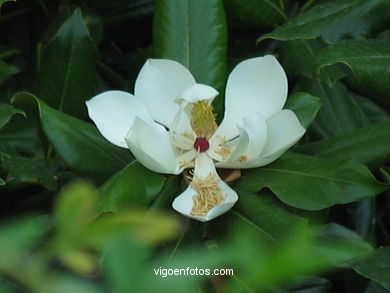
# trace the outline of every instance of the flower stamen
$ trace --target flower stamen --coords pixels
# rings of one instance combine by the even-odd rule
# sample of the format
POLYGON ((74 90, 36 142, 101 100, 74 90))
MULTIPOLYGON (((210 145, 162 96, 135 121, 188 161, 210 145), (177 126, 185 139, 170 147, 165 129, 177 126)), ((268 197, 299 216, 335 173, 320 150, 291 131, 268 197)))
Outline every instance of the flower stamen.
POLYGON ((197 193, 193 198, 193 206, 190 213, 193 216, 206 216, 209 211, 216 206, 220 205, 225 199, 224 195, 221 192, 221 190, 218 185, 216 176, 213 174, 211 174, 206 177, 207 178, 201 179, 197 177, 194 177, 190 185, 197 193))
POLYGON ((193 106, 191 113, 191 126, 197 137, 200 137, 208 139, 212 136, 218 127, 216 121, 216 116, 213 111, 213 106, 207 101, 197 101, 193 106))

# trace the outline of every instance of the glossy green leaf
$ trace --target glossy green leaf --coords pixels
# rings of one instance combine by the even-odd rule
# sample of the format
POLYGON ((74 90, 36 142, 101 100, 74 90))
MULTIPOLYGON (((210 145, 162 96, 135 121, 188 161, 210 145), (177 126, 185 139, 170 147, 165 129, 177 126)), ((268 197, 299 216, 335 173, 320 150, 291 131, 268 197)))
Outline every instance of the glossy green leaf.
POLYGON ((287 1, 271 0, 259 0, 261 1, 253 0, 223 0, 224 4, 229 21, 241 27, 254 29, 255 28, 269 27, 274 26, 279 23, 287 20, 286 6, 288 3, 287 1))
POLYGON ((342 63, 347 65, 352 70, 357 86, 375 99, 381 100, 388 105, 390 105, 390 75, 387 73, 390 66, 390 46, 386 43, 373 40, 351 40, 335 44, 322 50, 319 55, 320 69, 336 63, 342 63))
POLYGON ((371 253, 361 259, 357 261, 352 263, 353 269, 360 274, 380 284, 389 291, 390 289, 390 247, 386 247, 378 248, 371 253))
POLYGON ((303 227, 307 225, 307 220, 289 211, 278 201, 274 198, 272 194, 268 193, 253 194, 245 191, 239 191, 239 200, 233 209, 225 216, 213 221, 217 229, 222 229, 227 226, 229 230, 236 231, 247 231, 248 234, 255 234, 266 242, 272 244, 272 245, 282 240, 291 229, 298 226, 303 227))
POLYGON ((300 92, 296 92, 289 96, 285 105, 285 108, 289 109, 294 111, 298 118, 301 124, 304 128, 308 128, 313 120, 314 120, 317 114, 320 109, 321 105, 320 99, 311 95, 307 93, 300 92))
POLYGON ((21 110, 19 110, 12 106, 7 104, 0 104, 0 128, 1 128, 9 122, 13 115, 18 114, 25 116, 25 113, 21 110))
POLYGON ((128 207, 140 206, 142 207, 148 205, 156 196, 162 188, 166 178, 164 176, 148 170, 137 161, 133 161, 122 170, 109 179, 104 185, 100 187, 99 192, 102 195, 100 205, 102 211, 113 211, 122 209, 128 207))
POLYGON ((289 22, 279 27, 272 32, 261 36, 259 40, 263 40, 269 38, 280 40, 313 39, 320 36, 325 40, 329 42, 336 42, 344 38, 361 38, 368 35, 382 25, 388 22, 390 18, 390 4, 388 0, 338 0, 336 1, 331 1, 321 4, 315 6, 309 10, 292 18, 289 22))
POLYGON ((105 140, 94 126, 53 109, 29 93, 19 93, 13 99, 13 101, 23 101, 36 102, 39 108, 41 124, 44 132, 56 151, 74 171, 91 177, 98 182, 103 182, 124 167, 130 162, 132 157, 130 152, 119 148, 111 144, 105 140))
POLYGON ((43 159, 38 157, 36 158, 30 158, 18 156, 9 156, 1 152, 0 156, 3 167, 8 170, 7 181, 16 181, 28 183, 41 185, 47 189, 51 190, 55 190, 57 187, 57 183, 54 174, 46 167, 43 159))
POLYGON ((0 85, 4 83, 9 77, 19 72, 19 71, 15 66, 9 65, 0 60, 0 85))
POLYGON ((341 82, 331 83, 325 82, 319 78, 310 79, 311 78, 302 77, 299 82, 299 89, 316 96, 320 98, 322 106, 312 125, 312 129, 323 138, 327 138, 348 133, 359 128, 369 126, 371 123, 366 115, 356 102, 353 96, 341 82))
POLYGON ((92 97, 95 90, 95 80, 96 72, 95 68, 96 56, 96 48, 90 36, 83 19, 80 10, 76 10, 70 18, 66 20, 60 28, 55 36, 44 49, 40 58, 37 86, 37 95, 50 106, 63 112, 79 117, 84 117, 86 113, 86 108, 84 101, 92 97))
POLYGON ((317 71, 319 64, 318 55, 322 48, 322 44, 315 40, 297 40, 299 41, 286 42, 282 47, 282 60, 286 67, 287 72, 292 75, 298 77, 297 84, 297 90, 306 92, 319 98, 321 103, 321 108, 310 128, 319 136, 325 138, 343 134, 365 126, 370 125, 370 121, 355 100, 355 96, 349 92, 343 84, 337 80, 345 76, 341 71, 333 67, 327 67, 319 73, 317 71))
POLYGON ((342 159, 349 158, 357 160, 371 168, 376 168, 387 163, 390 159, 390 121, 386 121, 365 128, 359 129, 348 134, 300 146, 296 150, 305 154, 310 155, 319 156, 324 158, 337 159, 342 159))
MULTIPOLYGON (((155 57, 175 60, 179 62, 189 69, 194 76, 197 82, 207 84, 214 87, 221 93, 223 92, 227 68, 227 31, 225 15, 222 0, 156 0, 154 25, 153 29, 155 57)), ((221 108, 223 99, 220 95, 216 102, 217 111, 221 108)))
POLYGON ((4 180, 1 178, 0 179, 0 186, 5 185, 6 184, 4 180))
POLYGON ((153 200, 149 206, 149 210, 158 210, 163 209, 170 208, 172 204, 174 198, 179 195, 182 191, 180 187, 180 179, 182 179, 178 176, 171 176, 166 179, 166 180, 161 190, 153 200))
POLYGON ((246 171, 244 177, 238 182, 237 187, 250 192, 256 192, 266 187, 270 188, 278 198, 287 204, 298 208, 310 210, 319 210, 333 205, 357 201, 365 198, 375 196, 388 188, 377 181, 365 166, 353 160, 334 160, 324 159, 290 153, 287 153, 275 162, 267 166, 246 171))

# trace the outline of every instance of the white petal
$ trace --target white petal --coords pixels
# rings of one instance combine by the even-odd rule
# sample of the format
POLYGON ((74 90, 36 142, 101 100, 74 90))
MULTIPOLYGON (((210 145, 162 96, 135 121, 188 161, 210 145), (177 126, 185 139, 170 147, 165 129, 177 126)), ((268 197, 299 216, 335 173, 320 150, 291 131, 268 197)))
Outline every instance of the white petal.
POLYGON ((283 150, 283 152, 299 141, 306 131, 306 129, 302 127, 297 117, 293 111, 289 110, 283 110, 267 120, 268 136, 267 143, 261 156, 266 158, 271 157, 283 150))
POLYGON ((264 119, 266 120, 282 109, 287 97, 287 91, 288 87, 286 74, 277 60, 274 56, 269 55, 262 57, 254 58, 246 60, 238 64, 233 70, 229 76, 226 89, 225 108, 224 120, 221 124, 221 131, 238 134, 238 131, 234 125, 242 125, 242 119, 251 115, 257 112, 261 113, 264 119))
POLYGON ((86 102, 89 116, 92 119, 103 136, 112 143, 123 148, 128 148, 125 139, 126 136, 133 123, 135 117, 137 116, 148 122, 152 122, 153 120, 143 104, 138 101, 133 95, 122 91, 106 91, 94 97, 86 102))
POLYGON ((188 150, 193 149, 193 145, 196 137, 194 132, 192 129, 190 121, 186 112, 180 107, 172 123, 171 127, 169 131, 171 136, 172 142, 179 148, 184 150, 188 150))
POLYGON ((143 102, 155 120, 169 128, 179 107, 175 102, 185 90, 195 84, 195 80, 191 73, 182 65, 176 61, 160 59, 149 59, 142 68, 135 82, 135 97, 143 102))
POLYGON ((175 210, 187 217, 198 220, 203 222, 211 220, 226 212, 231 209, 238 199, 237 193, 221 180, 216 172, 213 161, 204 153, 200 153, 196 159, 195 165, 194 176, 204 179, 210 174, 214 174, 218 179, 218 186, 225 197, 224 202, 217 206, 216 206, 209 211, 206 216, 195 216, 191 215, 191 211, 193 204, 193 198, 196 194, 196 191, 190 186, 181 194, 177 197, 175 199, 172 205, 175 210))
POLYGON ((278 158, 287 150, 297 142, 305 133, 306 129, 302 127, 296 115, 290 110, 282 110, 274 116, 267 120, 268 135, 267 142, 262 153, 261 152, 260 157, 244 162, 231 162, 216 164, 217 167, 230 168, 253 168, 266 165, 272 162, 278 158))
POLYGON ((191 103, 195 103, 199 101, 206 100, 210 100, 210 103, 219 93, 217 90, 210 86, 198 83, 185 90, 180 98, 181 98, 191 103))
POLYGON ((134 122, 132 127, 129 133, 125 139, 130 149, 138 161, 139 161, 147 168, 158 173, 171 174, 179 174, 182 170, 177 163, 175 150, 171 144, 168 132, 166 131, 164 127, 158 124, 154 123, 149 124, 137 117, 134 122))

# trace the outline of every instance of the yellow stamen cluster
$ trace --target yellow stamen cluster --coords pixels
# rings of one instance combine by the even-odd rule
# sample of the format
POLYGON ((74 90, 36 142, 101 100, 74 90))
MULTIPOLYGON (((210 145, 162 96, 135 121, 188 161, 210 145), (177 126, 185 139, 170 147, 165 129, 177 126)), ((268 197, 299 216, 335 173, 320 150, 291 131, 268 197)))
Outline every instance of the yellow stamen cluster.
POLYGON ((209 139, 213 135, 217 128, 216 120, 216 116, 213 111, 213 106, 206 101, 197 101, 193 106, 191 113, 191 126, 194 131, 198 137, 203 137, 209 139))
POLYGON ((190 185, 197 193, 193 198, 193 206, 190 214, 194 216, 206 216, 209 211, 216 206, 222 203, 225 199, 224 195, 222 194, 220 189, 217 183, 217 179, 215 175, 211 174, 203 179, 197 178, 199 177, 194 177, 190 185))

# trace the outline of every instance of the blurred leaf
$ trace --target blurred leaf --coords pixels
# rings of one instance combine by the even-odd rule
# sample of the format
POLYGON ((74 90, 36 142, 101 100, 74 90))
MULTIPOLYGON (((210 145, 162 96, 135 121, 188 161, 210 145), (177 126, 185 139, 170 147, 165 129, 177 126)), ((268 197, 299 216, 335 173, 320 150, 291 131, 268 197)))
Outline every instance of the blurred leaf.
POLYGON ((238 182, 237 187, 243 190, 251 192, 256 192, 266 187, 270 188, 278 198, 287 204, 298 208, 310 210, 319 210, 333 205, 357 201, 367 197, 372 197, 388 189, 376 180, 365 166, 355 161, 349 160, 328 160, 313 157, 300 155, 291 153, 287 153, 275 162, 267 166, 246 171, 242 179, 238 182))
POLYGON ((131 237, 132 239, 137 241, 146 245, 155 245, 172 238, 178 233, 178 221, 173 217, 165 214, 153 212, 148 212, 132 209, 134 210, 124 210, 114 213, 103 214, 91 223, 86 229, 84 235, 80 240, 81 244, 101 250, 109 246, 123 236, 131 237))
POLYGON ((390 66, 390 49, 388 44, 373 40, 351 40, 335 44, 322 50, 319 55, 320 69, 327 66, 337 63, 344 63, 351 69, 356 79, 356 84, 375 99, 381 100, 388 105, 390 105, 390 76, 388 73, 388 69, 390 66))
MULTIPOLYGON (((19 72, 18 68, 14 67, 16 66, 9 65, 0 60, 0 85, 4 83, 9 77, 19 72)), ((1 7, 1 2, 0 4, 0 9, 1 7)))
POLYGON ((5 185, 5 181, 1 178, 0 179, 0 186, 5 185))
MULTIPOLYGON (((182 64, 189 69, 194 76, 197 82, 207 84, 214 87, 221 93, 223 93, 227 67, 227 30, 224 10, 222 0, 156 0, 154 27, 154 43, 155 57, 175 60, 182 64)), ((222 106, 223 100, 220 94, 216 101, 216 107, 218 114, 222 106)))
POLYGON ((299 92, 295 92, 288 98, 284 108, 286 108, 294 111, 298 118, 301 124, 304 128, 308 128, 316 116, 321 106, 320 99, 311 95, 307 93, 299 92))
POLYGON ((9 156, 3 153, 0 153, 0 157, 4 168, 8 170, 7 181, 16 181, 28 183, 41 185, 47 189, 51 190, 55 190, 57 187, 57 183, 55 178, 53 174, 45 165, 44 159, 39 157, 35 158, 19 157, 9 156))
POLYGON ((166 178, 164 176, 148 170, 136 161, 129 164, 122 170, 109 179, 104 185, 100 187, 99 192, 102 195, 100 205, 102 211, 114 211, 129 207, 145 207, 155 198, 162 188, 166 178))
POLYGON ((333 43, 345 38, 361 38, 366 36, 388 22, 390 15, 390 2, 387 0, 340 0, 336 1, 332 1, 317 5, 305 12, 294 17, 290 21, 271 32, 260 37, 259 41, 269 38, 280 40, 311 39, 321 36, 325 41, 333 43))
POLYGON ((40 57, 40 61, 38 73, 37 90, 38 96, 50 106, 63 112, 79 117, 84 117, 86 113, 86 108, 84 101, 94 95, 96 70, 95 71, 96 53, 96 48, 91 38, 81 14, 80 10, 76 10, 73 14, 60 28, 55 36, 44 49, 40 57))
POLYGON ((13 115, 18 114, 20 114, 24 116, 25 118, 25 113, 21 110, 19 110, 10 105, 6 104, 0 104, 0 128, 1 128, 9 122, 13 115))
POLYGON ((123 168, 130 161, 132 157, 129 151, 123 150, 111 144, 104 139, 95 127, 90 124, 77 119, 55 110, 51 108, 34 96, 28 93, 19 93, 13 97, 13 102, 36 102, 39 109, 41 122, 43 130, 57 152, 66 162, 71 168, 77 172, 90 176, 99 182, 103 182, 108 178, 123 168))
POLYGON ((220 218, 212 222, 213 225, 217 225, 215 230, 221 230, 225 227, 229 227, 229 230, 234 231, 247 231, 248 235, 255 234, 266 242, 273 245, 283 240, 285 236, 291 228, 298 226, 303 227, 307 225, 307 220, 296 215, 286 209, 285 206, 278 201, 274 199, 272 194, 263 192, 257 195, 246 192, 239 191, 239 195, 240 199, 237 203, 232 211, 228 213, 228 215, 220 218))
POLYGON ((56 221, 57 238, 65 244, 68 241, 73 241, 75 238, 80 237, 88 223, 95 217, 97 216, 97 193, 91 186, 85 183, 80 182, 69 186, 62 192, 56 204, 54 213, 56 221))
POLYGON ((374 125, 356 130, 348 134, 327 139, 297 147, 296 150, 305 154, 323 157, 333 159, 340 159, 351 158, 359 161, 372 169, 374 169, 386 163, 390 160, 390 121, 386 121, 374 125))
POLYGON ((148 248, 137 243, 128 238, 122 236, 108 249, 103 260, 103 268, 107 276, 109 282, 113 288, 113 292, 117 293, 134 292, 150 292, 150 284, 153 283, 153 272, 146 263, 146 261, 150 253, 148 248))
POLYGON ((225 0, 223 1, 228 17, 233 23, 238 22, 240 27, 251 28, 251 29, 274 26, 279 23, 287 20, 286 6, 288 3, 287 1, 271 0, 258 0, 260 1, 252 0, 225 0))
POLYGON ((390 289, 390 247, 383 247, 375 250, 367 255, 363 257, 359 260, 353 262, 352 267, 356 272, 380 284, 389 291, 390 289))
POLYGON ((19 259, 29 250, 33 248, 37 245, 41 238, 48 230, 48 223, 46 218, 42 217, 36 217, 32 218, 21 218, 7 224, 2 224, 0 227, 0 269, 7 271, 11 267, 15 266, 19 259))

